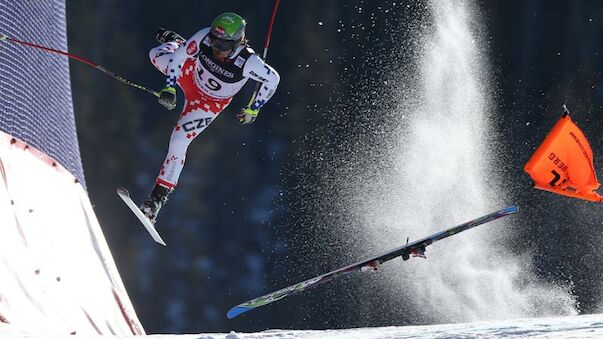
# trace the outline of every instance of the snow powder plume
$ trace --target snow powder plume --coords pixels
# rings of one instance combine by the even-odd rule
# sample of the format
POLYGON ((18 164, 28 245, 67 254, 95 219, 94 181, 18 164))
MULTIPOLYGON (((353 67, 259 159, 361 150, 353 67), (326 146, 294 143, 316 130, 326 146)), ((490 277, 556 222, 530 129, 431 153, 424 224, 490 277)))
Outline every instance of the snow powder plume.
MULTIPOLYGON (((431 0, 427 7, 433 25, 418 34, 423 49, 417 61, 417 75, 404 75, 400 83, 413 84, 412 98, 404 98, 398 109, 407 119, 400 124, 398 140, 393 148, 397 150, 388 160, 396 172, 384 174, 378 190, 357 203, 358 215, 363 215, 367 237, 373 239, 370 246, 385 249, 398 246, 408 238, 414 240, 512 204, 514 199, 504 193, 504 185, 495 177, 496 167, 505 165, 496 163, 497 139, 490 125, 494 106, 484 51, 487 47, 481 39, 478 18, 470 1, 431 0)), ((433 321, 473 321, 576 313, 574 299, 566 288, 541 282, 531 273, 529 255, 520 256, 509 253, 503 244, 510 243, 511 227, 530 227, 521 223, 521 210, 518 215, 502 221, 496 221, 428 247, 426 260, 415 258, 393 269, 383 269, 393 283, 386 289, 391 291, 389 310, 402 309, 411 303, 421 319, 433 321)))

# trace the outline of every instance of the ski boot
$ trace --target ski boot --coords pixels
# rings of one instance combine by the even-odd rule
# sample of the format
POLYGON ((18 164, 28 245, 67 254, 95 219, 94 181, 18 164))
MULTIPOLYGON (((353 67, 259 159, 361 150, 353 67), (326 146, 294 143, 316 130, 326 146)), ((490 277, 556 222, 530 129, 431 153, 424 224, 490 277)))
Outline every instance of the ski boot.
POLYGON ((156 35, 156 39, 159 43, 163 44, 169 42, 175 42, 179 45, 180 45, 186 41, 184 38, 177 33, 173 31, 165 29, 160 27, 157 32, 156 35))
POLYGON ((149 196, 143 203, 140 207, 140 209, 149 219, 154 225, 159 211, 162 207, 168 200, 168 195, 174 190, 163 186, 155 184, 154 188, 149 196))

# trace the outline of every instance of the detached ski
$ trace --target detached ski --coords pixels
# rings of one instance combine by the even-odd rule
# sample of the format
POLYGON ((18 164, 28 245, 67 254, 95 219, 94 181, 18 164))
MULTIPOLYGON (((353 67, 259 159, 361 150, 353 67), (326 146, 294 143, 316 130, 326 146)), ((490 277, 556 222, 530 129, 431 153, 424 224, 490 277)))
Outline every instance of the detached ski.
POLYGON ((518 212, 517 206, 513 205, 508 207, 448 229, 434 234, 422 239, 391 250, 383 254, 333 271, 287 287, 240 304, 234 307, 227 312, 227 318, 231 319, 241 314, 251 310, 271 303, 314 287, 321 285, 338 277, 357 271, 376 271, 379 265, 397 257, 402 257, 403 260, 407 260, 412 256, 416 256, 425 257, 425 247, 435 242, 477 226, 481 225, 505 216, 518 212))
POLYGON ((140 221, 151 236, 154 241, 164 246, 167 246, 155 228, 153 224, 143 213, 138 207, 132 200, 127 189, 123 188, 118 188, 117 193, 135 215, 140 221))

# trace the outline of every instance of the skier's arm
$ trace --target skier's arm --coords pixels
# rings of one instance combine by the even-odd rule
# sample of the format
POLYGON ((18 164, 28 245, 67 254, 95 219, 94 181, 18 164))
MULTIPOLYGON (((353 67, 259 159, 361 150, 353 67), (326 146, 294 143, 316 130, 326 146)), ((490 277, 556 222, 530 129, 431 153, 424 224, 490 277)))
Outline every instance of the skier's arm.
POLYGON ((253 123, 257 117, 260 108, 272 97, 276 90, 280 81, 280 77, 278 73, 274 68, 267 64, 257 55, 253 54, 246 62, 243 71, 243 75, 261 83, 260 87, 254 100, 238 114, 239 122, 245 124, 253 123))
POLYGON ((243 71, 243 75, 251 79, 262 83, 255 99, 250 107, 253 109, 259 109, 272 97, 276 90, 280 81, 280 76, 274 68, 264 62, 257 54, 253 54, 246 62, 243 71))
POLYGON ((175 89, 177 81, 181 74, 182 70, 182 66, 187 59, 195 57, 199 50, 199 44, 204 36, 209 32, 209 28, 204 28, 192 36, 173 53, 167 67, 166 80, 165 88, 159 92, 159 103, 170 110, 174 109, 176 106, 176 91, 175 89))

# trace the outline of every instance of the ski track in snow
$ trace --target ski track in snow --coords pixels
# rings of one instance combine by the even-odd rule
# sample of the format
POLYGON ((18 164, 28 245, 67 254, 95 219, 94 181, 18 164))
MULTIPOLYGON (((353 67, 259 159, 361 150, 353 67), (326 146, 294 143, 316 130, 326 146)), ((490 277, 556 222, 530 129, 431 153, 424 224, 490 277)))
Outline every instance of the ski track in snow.
MULTIPOLYGON (((537 318, 456 324, 448 324, 421 326, 391 327, 347 329, 341 330, 271 330, 255 333, 235 333, 184 334, 180 335, 168 334, 156 334, 147 336, 153 339, 168 339, 172 338, 193 339, 265 339, 310 338, 345 339, 361 338, 366 339, 395 338, 462 338, 519 337, 542 338, 603 338, 603 314, 561 317, 549 318, 537 318)), ((0 323, 0 338, 13 338, 17 339, 28 338, 60 339, 75 338, 69 334, 28 333, 16 330, 9 325, 0 323)), ((136 336, 102 336, 115 339, 126 338, 136 338, 136 336)), ((99 337, 92 335, 74 336, 79 338, 99 337)))

